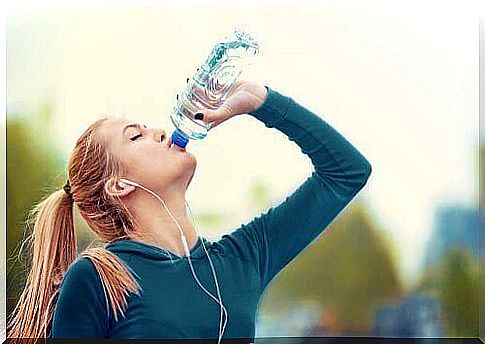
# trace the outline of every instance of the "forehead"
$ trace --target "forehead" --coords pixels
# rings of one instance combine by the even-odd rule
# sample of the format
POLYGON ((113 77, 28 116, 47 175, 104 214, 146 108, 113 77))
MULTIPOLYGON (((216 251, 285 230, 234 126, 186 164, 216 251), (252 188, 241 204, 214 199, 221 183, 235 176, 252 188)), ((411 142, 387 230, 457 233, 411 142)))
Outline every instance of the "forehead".
POLYGON ((129 119, 117 118, 110 118, 104 121, 100 129, 100 136, 108 140, 119 140, 122 138, 123 130, 125 126, 132 123, 136 123, 137 122, 129 119))

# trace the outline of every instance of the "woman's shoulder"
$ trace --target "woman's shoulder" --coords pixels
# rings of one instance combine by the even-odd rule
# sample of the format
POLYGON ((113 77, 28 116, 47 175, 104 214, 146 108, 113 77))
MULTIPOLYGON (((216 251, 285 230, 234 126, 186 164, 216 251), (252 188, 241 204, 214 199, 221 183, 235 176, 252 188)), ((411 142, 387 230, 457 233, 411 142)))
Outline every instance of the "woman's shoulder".
POLYGON ((77 290, 81 290, 82 286, 90 287, 89 290, 93 287, 101 287, 99 276, 94 264, 88 257, 78 257, 71 264, 68 268, 64 276, 61 286, 61 288, 64 287, 76 286, 77 290))
POLYGON ((80 256, 73 261, 69 267, 66 273, 66 277, 69 273, 69 275, 84 275, 82 276, 91 275, 95 275, 97 274, 96 269, 92 261, 88 257, 84 257, 80 256))
POLYGON ((87 302, 91 305, 88 307, 101 307, 96 309, 104 311, 106 303, 102 282, 94 263, 87 257, 79 256, 69 267, 61 283, 59 294, 59 302, 62 304, 75 305, 80 302, 85 303, 87 302))
POLYGON ((109 315, 102 285, 96 269, 94 265, 88 257, 77 257, 68 268, 62 281, 57 302, 55 308, 53 320, 53 337, 87 337, 104 337, 107 332, 107 321, 109 315))

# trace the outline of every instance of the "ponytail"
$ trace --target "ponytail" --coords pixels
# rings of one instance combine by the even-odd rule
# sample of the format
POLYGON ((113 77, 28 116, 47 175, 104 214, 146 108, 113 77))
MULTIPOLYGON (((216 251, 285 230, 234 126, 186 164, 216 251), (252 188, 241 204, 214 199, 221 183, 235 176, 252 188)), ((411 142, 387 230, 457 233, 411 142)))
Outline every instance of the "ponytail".
MULTIPOLYGON (((32 233, 26 240, 32 254, 30 271, 27 278, 25 287, 13 312, 9 323, 7 327, 8 333, 7 337, 14 340, 22 338, 48 338, 52 335, 51 330, 53 315, 61 283, 64 276, 69 267, 77 259, 77 240, 74 226, 72 194, 64 186, 64 190, 56 191, 34 207, 30 217, 35 219, 32 233)), ((114 320, 118 321, 118 312, 124 317, 127 304, 127 296, 129 292, 140 296, 141 287, 133 276, 134 272, 128 267, 115 255, 107 250, 103 246, 86 248, 79 256, 88 258, 93 262, 101 281, 108 309, 110 307, 114 320)))
POLYGON ((7 338, 46 338, 50 337, 52 317, 60 286, 63 276, 70 265, 77 257, 77 240, 74 226, 73 207, 72 197, 62 189, 54 192, 34 207, 30 215, 35 220, 31 235, 26 240, 32 253, 31 260, 31 266, 26 280, 25 287, 13 312, 7 327, 8 333, 7 338))
MULTIPOLYGON (((109 117, 104 117, 91 124, 82 134, 77 141, 68 163, 68 184, 62 189, 53 193, 34 207, 29 218, 35 219, 32 233, 24 242, 31 245, 31 264, 23 291, 7 325, 7 338, 48 338, 52 336, 52 321, 61 283, 67 270, 78 257, 76 235, 74 225, 73 202, 87 224, 97 235, 103 243, 116 241, 124 237, 129 237, 134 233, 133 219, 122 202, 107 195, 104 189, 106 180, 111 177, 121 175, 128 169, 123 161, 109 152, 109 143, 97 132, 109 117)), ((115 321, 119 311, 123 317, 127 304, 126 296, 131 292, 138 294, 141 289, 130 270, 119 258, 104 247, 87 248, 81 255, 90 259, 93 263, 101 280, 107 305, 112 311, 115 321)))

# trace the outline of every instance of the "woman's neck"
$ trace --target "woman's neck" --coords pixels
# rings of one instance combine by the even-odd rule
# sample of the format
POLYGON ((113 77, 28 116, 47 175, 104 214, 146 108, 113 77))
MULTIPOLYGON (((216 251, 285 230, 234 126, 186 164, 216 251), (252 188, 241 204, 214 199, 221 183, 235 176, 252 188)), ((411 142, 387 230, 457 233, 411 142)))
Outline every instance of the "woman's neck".
POLYGON ((186 206, 185 195, 182 193, 175 193, 168 196, 161 196, 161 197, 172 215, 180 225, 180 229, 165 208, 157 199, 150 195, 144 194, 138 194, 133 203, 133 216, 136 218, 134 239, 142 241, 169 251, 180 256, 186 255, 181 239, 181 230, 186 238, 189 250, 194 246, 198 238, 194 225, 188 214, 188 210, 186 206))

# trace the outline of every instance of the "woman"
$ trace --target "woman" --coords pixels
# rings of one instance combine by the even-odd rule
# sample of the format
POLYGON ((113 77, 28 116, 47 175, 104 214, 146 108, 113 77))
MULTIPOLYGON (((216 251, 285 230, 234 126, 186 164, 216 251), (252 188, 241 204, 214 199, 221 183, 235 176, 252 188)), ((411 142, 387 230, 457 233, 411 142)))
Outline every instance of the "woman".
POLYGON ((158 194, 183 229, 193 267, 202 285, 215 295, 217 287, 212 279, 211 263, 216 271, 227 322, 223 338, 254 338, 257 307, 265 289, 275 276, 322 232, 365 185, 371 173, 371 165, 353 145, 321 118, 292 99, 266 86, 247 81, 239 81, 222 107, 216 110, 205 110, 197 117, 216 126, 235 115, 250 114, 269 128, 276 128, 297 144, 312 161, 315 170, 302 185, 282 202, 214 242, 197 235, 194 225, 186 211, 185 193, 194 173, 197 161, 191 153, 175 145, 164 130, 150 128, 118 118, 104 118, 93 123, 78 140, 69 161, 67 184, 40 203, 36 209, 36 219, 32 235, 33 251, 33 264, 9 328, 9 337, 48 337, 177 338, 217 338, 220 334, 220 305, 209 298, 194 280, 179 234, 179 228, 155 196, 134 185, 119 183, 123 179, 134 181, 158 194), (90 227, 104 242, 101 246, 89 247, 78 256, 73 220, 74 203, 90 227), (211 259, 210 265, 205 250, 211 259))

